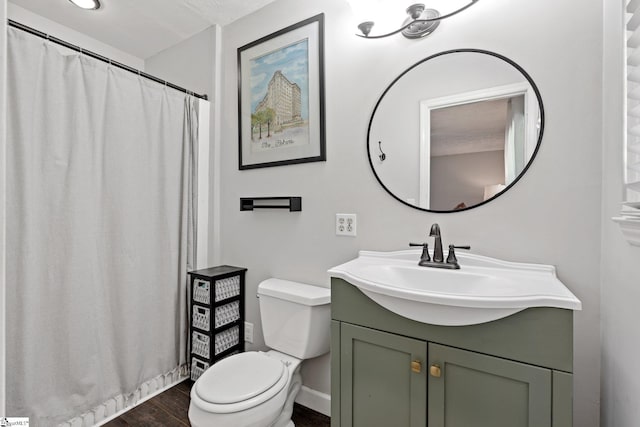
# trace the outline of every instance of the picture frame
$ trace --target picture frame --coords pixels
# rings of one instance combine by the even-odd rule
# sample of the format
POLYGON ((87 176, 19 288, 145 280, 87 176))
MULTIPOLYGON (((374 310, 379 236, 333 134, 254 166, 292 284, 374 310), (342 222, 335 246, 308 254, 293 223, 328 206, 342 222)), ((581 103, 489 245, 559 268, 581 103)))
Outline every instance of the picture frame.
POLYGON ((238 116, 239 142, 239 169, 242 170, 321 161, 326 161, 324 78, 324 14, 318 14, 238 48, 237 52, 238 70, 238 116))

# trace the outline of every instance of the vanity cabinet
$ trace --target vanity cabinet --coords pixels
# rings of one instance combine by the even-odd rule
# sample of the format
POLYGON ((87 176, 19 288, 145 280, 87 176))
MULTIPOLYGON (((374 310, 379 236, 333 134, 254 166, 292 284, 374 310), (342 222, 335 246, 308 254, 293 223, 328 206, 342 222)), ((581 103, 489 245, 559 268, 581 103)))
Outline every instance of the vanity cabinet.
POLYGON ((492 322, 467 326, 440 326, 421 323, 399 316, 376 304, 355 287, 340 279, 332 278, 332 427, 383 426, 444 427, 572 427, 572 347, 573 311, 551 308, 532 308, 492 322))
POLYGON ((343 381, 341 385, 342 412, 340 418, 344 421, 341 426, 401 426, 424 427, 426 423, 425 401, 427 397, 426 376, 417 374, 416 361, 427 361, 427 344, 423 341, 345 323, 341 327, 340 346, 341 350, 340 377, 343 381), (414 368, 410 369, 413 362, 414 368))
POLYGON ((542 427, 549 427, 551 418, 552 370, 433 343, 429 343, 429 368, 434 367, 436 375, 429 374, 428 386, 429 390, 428 409, 428 426, 513 427, 519 426, 542 427))

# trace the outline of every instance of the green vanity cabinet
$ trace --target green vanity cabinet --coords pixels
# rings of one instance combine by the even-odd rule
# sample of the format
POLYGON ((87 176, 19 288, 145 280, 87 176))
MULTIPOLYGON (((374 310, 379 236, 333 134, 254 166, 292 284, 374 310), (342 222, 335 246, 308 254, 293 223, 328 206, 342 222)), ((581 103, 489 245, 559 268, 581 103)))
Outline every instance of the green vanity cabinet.
POLYGON ((518 426, 549 427, 551 418, 551 405, 552 377, 551 370, 534 366, 436 344, 429 344, 429 367, 433 366, 440 370, 437 376, 430 375, 428 382, 429 395, 428 410, 428 426, 467 427, 514 427, 518 426))
POLYGON ((393 313, 375 303, 355 287, 340 279, 332 278, 332 427, 402 427, 572 427, 572 346, 573 314, 571 310, 544 308, 527 309, 506 318, 482 324, 466 326, 440 326, 416 322, 393 313))
POLYGON ((420 372, 427 359, 427 344, 423 341, 345 323, 341 329, 341 347, 342 351, 340 371, 340 376, 344 381, 343 388, 350 391, 341 395, 341 427, 363 426, 399 426, 424 427, 426 423, 426 413, 424 409, 424 403, 427 397, 426 376, 420 372))

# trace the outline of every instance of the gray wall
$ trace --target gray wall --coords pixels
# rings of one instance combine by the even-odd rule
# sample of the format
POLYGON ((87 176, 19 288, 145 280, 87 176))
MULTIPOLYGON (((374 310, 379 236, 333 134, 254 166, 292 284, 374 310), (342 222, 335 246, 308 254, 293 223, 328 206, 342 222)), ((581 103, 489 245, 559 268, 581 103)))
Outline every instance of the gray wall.
MULTIPOLYGON (((345 0, 279 0, 251 15, 223 28, 222 55, 223 59, 221 153, 221 232, 222 262, 248 267, 248 293, 253 296, 260 281, 270 276, 328 286, 327 268, 355 257, 359 249, 382 250, 405 249, 408 242, 426 238, 430 223, 440 222, 445 242, 469 243, 476 253, 512 260, 557 265, 559 278, 583 301, 583 310, 575 315, 575 426, 589 427, 598 425, 600 370, 600 198, 602 171, 601 158, 602 2, 562 1, 515 2, 507 0, 479 2, 465 12, 445 22, 426 40, 412 41, 397 37, 373 41, 355 37, 356 25, 345 0), (431 214, 408 208, 389 196, 375 180, 366 158, 365 135, 371 111, 382 91, 403 69, 429 54, 459 47, 489 49, 511 58, 529 72, 541 91, 548 120, 539 154, 526 175, 507 194, 481 208, 450 214, 431 214), (322 11, 326 16, 326 52, 327 162, 243 171, 237 170, 237 97, 236 48, 322 11), (303 197, 302 213, 274 211, 238 212, 240 196, 299 195, 303 197), (337 212, 358 214, 358 237, 352 238, 334 236, 334 219, 337 212)), ((322 392, 329 392, 329 359, 324 357, 304 364, 305 384, 322 392)), ((248 319, 256 324, 256 337, 261 337, 257 299, 248 297, 248 319)))
POLYGON ((622 199, 623 171, 622 157, 624 136, 623 101, 625 94, 623 85, 624 55, 622 51, 623 41, 623 1, 604 1, 605 18, 604 51, 603 158, 604 171, 602 209, 602 282, 601 286, 602 304, 602 427, 616 427, 637 426, 640 419, 640 375, 636 369, 640 352, 640 334, 638 308, 640 297, 640 247, 632 247, 623 239, 619 226, 609 219, 619 214, 622 199))
POLYGON ((473 206, 483 202, 484 198, 484 185, 504 183, 505 172, 504 163, 504 151, 489 151, 483 152, 431 157, 430 209, 439 210, 452 210, 460 203, 464 202, 466 206, 473 206))
POLYGON ((198 93, 212 96, 214 78, 213 73, 215 39, 216 33, 215 27, 210 27, 205 30, 186 40, 155 55, 145 59, 145 71, 151 74, 198 93))

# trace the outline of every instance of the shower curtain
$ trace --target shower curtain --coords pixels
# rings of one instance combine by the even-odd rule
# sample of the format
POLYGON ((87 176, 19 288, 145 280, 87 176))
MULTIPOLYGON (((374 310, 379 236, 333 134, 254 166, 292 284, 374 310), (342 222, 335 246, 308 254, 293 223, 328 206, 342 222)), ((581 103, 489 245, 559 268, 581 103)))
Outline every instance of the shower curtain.
POLYGON ((186 364, 186 273, 195 257, 194 250, 197 99, 88 57, 67 51, 42 39, 16 29, 9 29, 8 48, 7 261, 7 416, 29 416, 32 426, 55 426, 83 413, 97 410, 104 407, 122 408, 122 400, 140 397, 141 385, 158 378, 177 378, 176 371, 186 364))

